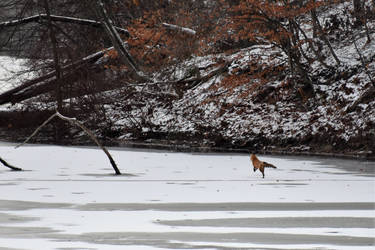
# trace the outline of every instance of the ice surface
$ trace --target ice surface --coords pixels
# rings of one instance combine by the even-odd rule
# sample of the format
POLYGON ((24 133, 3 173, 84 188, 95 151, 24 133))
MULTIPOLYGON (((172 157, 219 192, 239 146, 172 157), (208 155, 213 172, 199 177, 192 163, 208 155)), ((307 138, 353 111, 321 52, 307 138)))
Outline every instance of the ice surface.
POLYGON ((375 162, 305 157, 280 157, 259 155, 259 159, 274 163, 278 169, 266 169, 266 178, 262 180, 260 172, 253 172, 248 154, 194 154, 112 148, 110 151, 124 175, 115 176, 104 153, 96 148, 29 145, 16 149, 10 143, 1 143, 0 156, 12 164, 26 170, 21 172, 13 172, 1 166, 0 171, 0 246, 12 249, 114 249, 205 248, 210 249, 227 248, 261 249, 265 248, 290 249, 372 249, 374 245, 373 236, 375 232, 375 200, 375 162))

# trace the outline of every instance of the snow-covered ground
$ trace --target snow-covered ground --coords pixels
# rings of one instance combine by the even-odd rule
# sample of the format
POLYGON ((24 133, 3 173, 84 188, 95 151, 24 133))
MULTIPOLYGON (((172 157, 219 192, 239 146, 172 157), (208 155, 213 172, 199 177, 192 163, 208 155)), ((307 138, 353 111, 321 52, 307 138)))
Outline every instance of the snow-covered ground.
POLYGON ((29 145, 16 149, 10 143, 0 143, 0 156, 8 162, 25 170, 21 172, 13 172, 2 166, 0 168, 0 249, 196 249, 373 249, 375 245, 375 162, 320 158, 259 156, 263 160, 274 163, 279 169, 266 169, 266 178, 262 180, 260 172, 253 172, 248 154, 194 154, 112 148, 110 151, 124 175, 115 176, 107 158, 103 152, 94 148, 29 145))
POLYGON ((8 56, 0 56, 0 93, 2 93, 6 91, 20 83, 23 79, 31 77, 31 74, 26 74, 28 68, 25 64, 27 60, 8 56))

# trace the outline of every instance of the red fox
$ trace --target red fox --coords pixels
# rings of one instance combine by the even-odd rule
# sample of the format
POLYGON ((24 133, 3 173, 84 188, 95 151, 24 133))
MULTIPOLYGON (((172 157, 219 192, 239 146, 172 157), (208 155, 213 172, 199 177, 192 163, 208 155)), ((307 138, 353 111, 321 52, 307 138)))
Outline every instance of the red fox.
POLYGON ((275 168, 277 167, 269 163, 261 161, 254 155, 256 154, 251 154, 250 158, 252 162, 254 169, 253 167, 254 171, 254 172, 258 169, 260 170, 263 176, 263 178, 265 177, 264 172, 264 168, 269 167, 275 168))

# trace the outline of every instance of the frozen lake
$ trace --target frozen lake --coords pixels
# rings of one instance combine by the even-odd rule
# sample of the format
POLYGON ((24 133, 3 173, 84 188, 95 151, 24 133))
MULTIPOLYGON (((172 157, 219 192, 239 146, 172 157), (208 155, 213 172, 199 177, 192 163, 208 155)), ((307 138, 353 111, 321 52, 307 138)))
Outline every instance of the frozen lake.
POLYGON ((21 172, 13 172, 0 165, 0 249, 109 249, 318 249, 375 249, 375 162, 311 157, 295 157, 258 155, 260 159, 276 165, 278 169, 266 169, 264 180, 259 171, 253 172, 248 154, 196 154, 155 151, 129 150, 112 148, 110 152, 124 175, 115 176, 107 158, 103 152, 95 148, 28 145, 17 149, 10 143, 0 143, 0 156, 11 164, 26 170, 21 172))

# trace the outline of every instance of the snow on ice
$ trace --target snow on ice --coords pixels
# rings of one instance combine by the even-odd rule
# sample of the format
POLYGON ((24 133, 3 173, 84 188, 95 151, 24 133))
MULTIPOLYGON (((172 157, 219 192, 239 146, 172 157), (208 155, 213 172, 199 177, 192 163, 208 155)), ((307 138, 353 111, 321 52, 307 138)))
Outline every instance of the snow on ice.
POLYGON ((111 148, 110 151, 124 175, 115 176, 106 157, 101 150, 93 148, 28 145, 14 150, 14 144, 2 143, 0 147, 0 156, 13 164, 26 170, 21 172, 13 172, 0 167, 0 223, 1 227, 0 246, 11 249, 59 249, 63 248, 118 249, 216 249, 220 248, 255 249, 271 248, 286 249, 374 249, 375 220, 374 207, 375 201, 374 162, 310 157, 280 157, 259 155, 260 159, 276 164, 277 169, 266 169, 266 178, 262 180, 260 172, 253 172, 248 154, 196 154, 111 148))

